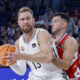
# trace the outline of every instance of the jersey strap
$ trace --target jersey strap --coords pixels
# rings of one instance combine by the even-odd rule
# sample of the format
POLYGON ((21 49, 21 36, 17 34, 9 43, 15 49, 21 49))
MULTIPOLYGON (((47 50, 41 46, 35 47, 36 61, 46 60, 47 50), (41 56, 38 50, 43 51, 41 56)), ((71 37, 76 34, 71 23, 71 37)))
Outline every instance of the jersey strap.
POLYGON ((61 39, 58 43, 58 44, 62 45, 66 39, 69 35, 70 34, 65 33, 61 39))

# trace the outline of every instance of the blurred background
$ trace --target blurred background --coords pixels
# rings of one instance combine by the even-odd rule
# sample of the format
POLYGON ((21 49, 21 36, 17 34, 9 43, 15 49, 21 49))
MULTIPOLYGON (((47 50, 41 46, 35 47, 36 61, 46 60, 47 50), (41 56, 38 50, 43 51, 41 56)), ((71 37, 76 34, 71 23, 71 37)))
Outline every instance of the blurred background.
MULTIPOLYGON (((43 28, 49 31, 50 34, 51 32, 51 20, 55 13, 59 12, 63 12, 67 14, 69 17, 70 15, 70 21, 66 31, 68 33, 76 39, 78 43, 79 47, 79 54, 80 52, 80 0, 0 0, 0 45, 7 44, 7 43, 12 44, 14 44, 15 41, 22 33, 19 28, 17 24, 17 13, 20 8, 24 6, 26 6, 30 7, 33 11, 35 19, 36 22, 34 26, 39 28, 43 28)), ((10 70, 9 68, 4 68, 6 67, 1 66, 0 70, 0 80, 26 80, 24 75, 23 78, 17 75, 11 71, 10 70), (11 74, 15 76, 12 76, 17 78, 13 78, 9 77, 10 73, 11 74), (6 77, 2 78, 1 77, 3 77, 5 73, 7 74, 6 77)), ((28 73, 27 71, 26 76, 28 73)), ((29 70, 30 72, 30 69, 29 70)))

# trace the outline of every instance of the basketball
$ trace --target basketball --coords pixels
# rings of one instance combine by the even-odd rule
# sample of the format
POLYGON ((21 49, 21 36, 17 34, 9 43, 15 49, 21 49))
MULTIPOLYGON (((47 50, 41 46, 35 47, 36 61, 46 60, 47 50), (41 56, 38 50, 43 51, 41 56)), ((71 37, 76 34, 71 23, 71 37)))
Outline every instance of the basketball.
POLYGON ((16 49, 15 48, 14 46, 9 44, 5 44, 5 45, 0 46, 0 64, 3 66, 9 66, 15 63, 17 61, 14 61, 10 64, 9 65, 7 59, 5 62, 4 57, 4 56, 8 56, 7 52, 12 53, 14 53, 16 49))

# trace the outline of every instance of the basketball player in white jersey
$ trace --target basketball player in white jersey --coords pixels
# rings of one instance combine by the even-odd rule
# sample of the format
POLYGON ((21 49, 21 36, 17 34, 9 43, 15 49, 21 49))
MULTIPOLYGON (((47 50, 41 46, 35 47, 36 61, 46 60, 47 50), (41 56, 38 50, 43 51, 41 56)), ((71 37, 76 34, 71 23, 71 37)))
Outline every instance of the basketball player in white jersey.
MULTIPOLYGON (((31 70, 30 74, 29 72, 29 76, 28 80, 68 80, 67 77, 66 73, 54 65, 52 63, 53 57, 54 59, 54 54, 51 44, 51 37, 50 35, 46 30, 42 29, 35 29, 33 25, 34 25, 34 20, 32 10, 27 7, 24 7, 20 9, 18 13, 18 24, 23 32, 23 36, 22 34, 18 40, 17 40, 15 44, 17 47, 17 52, 15 54, 11 54, 9 57, 9 58, 17 61, 16 64, 11 65, 13 66, 10 66, 13 71, 20 75, 24 75, 26 71, 26 64, 28 64, 30 66, 31 70)), ((57 52, 54 42, 53 41, 53 45, 55 53, 57 52)))
POLYGON ((51 23, 52 27, 52 30, 53 36, 55 40, 57 48, 58 53, 57 56, 59 58, 54 57, 53 61, 53 65, 54 64, 58 67, 66 71, 69 76, 70 79, 74 80, 75 79, 80 80, 80 64, 79 60, 78 47, 78 43, 77 42, 73 37, 69 36, 70 35, 66 33, 66 29, 68 25, 69 21, 69 18, 66 14, 62 13, 58 13, 56 14, 55 14, 52 20, 52 25, 51 23))

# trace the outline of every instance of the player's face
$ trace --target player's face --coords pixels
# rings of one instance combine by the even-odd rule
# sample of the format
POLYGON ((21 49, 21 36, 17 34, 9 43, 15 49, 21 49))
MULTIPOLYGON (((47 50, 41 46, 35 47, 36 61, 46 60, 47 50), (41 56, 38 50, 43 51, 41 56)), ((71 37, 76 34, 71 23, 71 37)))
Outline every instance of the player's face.
POLYGON ((25 12, 23 12, 18 15, 18 24, 23 32, 26 33, 30 32, 32 30, 34 23, 34 19, 31 13, 27 11, 25 12))
POLYGON ((53 17, 51 25, 52 27, 52 33, 56 33, 60 31, 62 28, 62 24, 63 26, 62 20, 60 16, 55 16, 57 17, 53 17))

